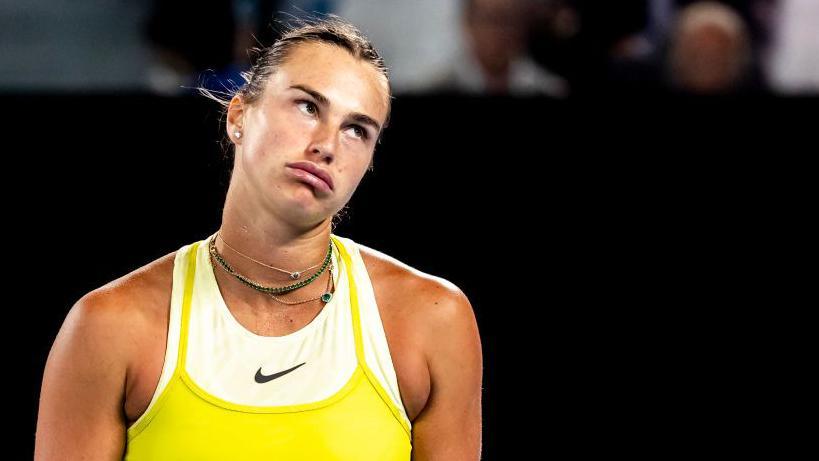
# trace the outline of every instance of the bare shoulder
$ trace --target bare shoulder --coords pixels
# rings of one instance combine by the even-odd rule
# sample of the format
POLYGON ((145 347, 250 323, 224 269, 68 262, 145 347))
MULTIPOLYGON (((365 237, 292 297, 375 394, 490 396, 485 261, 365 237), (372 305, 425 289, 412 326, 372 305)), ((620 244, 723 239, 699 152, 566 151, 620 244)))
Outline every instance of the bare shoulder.
POLYGON ((175 251, 154 260, 124 275, 88 292, 77 301, 67 314, 63 329, 71 328, 75 324, 83 324, 90 335, 100 334, 125 367, 127 372, 126 381, 130 384, 133 365, 139 354, 167 328, 168 316, 170 303, 175 251))
POLYGON ((425 273, 381 252, 360 245, 361 253, 375 286, 386 295, 390 305, 387 309, 401 311, 403 325, 413 332, 417 341, 413 345, 423 354, 428 380, 428 391, 419 412, 414 413, 412 437, 413 459, 476 460, 480 458, 482 434, 482 402, 483 357, 480 335, 472 304, 460 288, 446 279, 425 273))
POLYGON ((122 315, 124 320, 132 321, 137 320, 149 321, 166 315, 170 299, 173 276, 173 269, 176 252, 174 251, 152 261, 85 294, 78 303, 82 303, 88 310, 103 311, 109 311, 113 314, 122 315))
POLYGON ((418 322, 422 322, 427 332, 431 334, 430 340, 440 340, 441 336, 437 336, 443 330, 449 329, 456 324, 477 328, 475 315, 471 302, 461 288, 444 278, 426 273, 380 251, 358 244, 362 256, 374 285, 379 285, 381 291, 388 293, 391 309, 396 309, 418 322))
POLYGON ((35 460, 70 459, 121 459, 124 447, 125 421, 123 417, 123 406, 133 361, 146 341, 150 341, 153 325, 161 316, 161 308, 152 304, 162 297, 169 281, 167 275, 169 266, 172 274, 173 256, 167 255, 85 294, 70 308, 49 352, 43 376, 35 440, 35 460))
POLYGON ((173 271, 176 252, 174 251, 152 261, 88 293, 77 303, 90 318, 96 318, 100 328, 109 328, 117 333, 117 340, 121 345, 120 357, 126 368, 126 389, 131 390, 146 361, 144 355, 146 351, 155 350, 157 340, 164 340, 168 326, 173 278, 173 271))
POLYGON ((358 244, 363 259, 371 277, 380 283, 386 283, 391 290, 398 294, 403 293, 413 297, 424 295, 435 297, 446 298, 453 300, 462 299, 466 297, 462 290, 451 282, 441 277, 426 273, 389 255, 361 244, 358 244))

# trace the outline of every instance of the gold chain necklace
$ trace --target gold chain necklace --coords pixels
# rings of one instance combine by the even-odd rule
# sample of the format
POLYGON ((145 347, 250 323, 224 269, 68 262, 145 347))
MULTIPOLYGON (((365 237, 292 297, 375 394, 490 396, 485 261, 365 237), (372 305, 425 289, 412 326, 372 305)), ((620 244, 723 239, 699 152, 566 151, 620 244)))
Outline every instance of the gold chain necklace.
MULTIPOLYGON (((329 243, 327 255, 323 264, 318 272, 306 280, 284 287, 270 287, 262 285, 235 271, 222 257, 217 251, 215 243, 215 239, 210 239, 209 248, 210 253, 217 261, 224 270, 235 277, 241 282, 250 287, 270 295, 289 292, 307 285, 311 283, 317 279, 331 263, 332 249, 332 241, 329 243)), ((331 298, 331 293, 326 293, 321 297, 328 300, 331 298)))
POLYGON ((227 243, 222 236, 220 232, 217 232, 217 236, 227 247, 241 256, 251 261, 261 265, 265 267, 279 271, 285 273, 289 275, 291 279, 295 280, 299 278, 302 274, 314 268, 320 266, 317 264, 301 271, 289 271, 272 266, 257 260, 237 250, 227 243))

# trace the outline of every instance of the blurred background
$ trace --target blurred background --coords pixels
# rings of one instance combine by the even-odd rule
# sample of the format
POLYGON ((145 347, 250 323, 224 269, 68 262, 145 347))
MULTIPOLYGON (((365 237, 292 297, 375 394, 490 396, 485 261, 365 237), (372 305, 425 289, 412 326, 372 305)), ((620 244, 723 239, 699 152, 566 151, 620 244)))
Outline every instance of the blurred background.
POLYGON ((819 89, 817 22, 817 2, 809 0, 740 0, 726 1, 654 0, 606 2, 571 0, 309 0, 293 1, 233 0, 198 2, 185 0, 4 0, 0 5, 0 87, 7 92, 47 91, 82 92, 134 91, 165 95, 184 95, 205 73, 212 86, 230 80, 240 84, 239 72, 249 66, 248 47, 272 41, 278 32, 271 22, 312 12, 336 13, 354 22, 379 46, 391 71, 396 94, 425 93, 447 90, 475 93, 536 94, 563 97, 593 92, 650 91, 658 90, 700 93, 773 92, 780 94, 816 93, 819 89))
POLYGON ((819 0, 686 1, 480 0, 224 0, 0 0, 0 97, 5 163, 7 258, 15 264, 10 294, 20 304, 8 310, 14 330, 6 336, 9 343, 13 368, 27 372, 15 385, 12 459, 31 459, 42 369, 54 338, 70 306, 86 292, 214 231, 219 225, 230 166, 224 158, 224 122, 217 105, 192 89, 199 85, 228 94, 244 82, 239 73, 251 66, 249 48, 272 44, 286 21, 313 13, 336 13, 357 25, 381 52, 390 71, 395 98, 391 123, 376 151, 374 172, 367 174, 336 231, 458 285, 470 296, 481 329, 485 362, 483 460, 519 459, 535 450, 563 459, 614 454, 640 458, 762 451, 771 439, 753 436, 763 405, 748 405, 766 348, 744 339, 760 332, 743 326, 774 289, 767 283, 753 283, 788 243, 771 250, 763 244, 788 221, 793 199, 812 195, 812 181, 790 179, 817 150, 814 139, 819 90, 819 0))

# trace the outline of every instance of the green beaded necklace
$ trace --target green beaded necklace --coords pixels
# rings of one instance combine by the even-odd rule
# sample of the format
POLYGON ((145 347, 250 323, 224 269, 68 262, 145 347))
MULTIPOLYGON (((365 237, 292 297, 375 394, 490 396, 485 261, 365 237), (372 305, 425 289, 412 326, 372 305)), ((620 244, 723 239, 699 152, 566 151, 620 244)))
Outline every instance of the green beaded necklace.
MULTIPOLYGON (((209 251, 213 256, 225 270, 247 286, 270 295, 289 292, 307 285, 316 280, 330 264, 332 253, 332 241, 330 242, 327 255, 321 267, 317 273, 307 279, 285 287, 267 287, 259 284, 236 272, 221 256, 218 252, 215 245, 215 239, 211 238, 209 245, 209 251)), ((332 293, 326 293, 320 298, 325 302, 329 302, 332 297, 332 293)))

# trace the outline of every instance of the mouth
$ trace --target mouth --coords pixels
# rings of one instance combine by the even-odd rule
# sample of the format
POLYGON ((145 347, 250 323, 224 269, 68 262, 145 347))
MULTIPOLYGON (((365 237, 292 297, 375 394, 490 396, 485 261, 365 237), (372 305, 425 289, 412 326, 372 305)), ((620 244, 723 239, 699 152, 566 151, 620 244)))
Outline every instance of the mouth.
POLYGON ((303 182, 305 182, 317 189, 321 190, 326 193, 331 193, 333 189, 332 182, 327 174, 319 171, 313 172, 296 164, 294 165, 288 165, 287 170, 290 174, 303 182))

